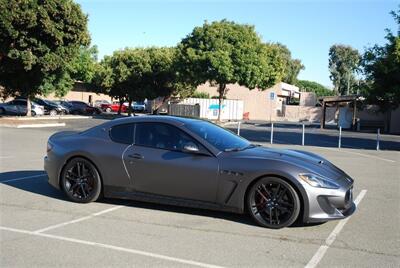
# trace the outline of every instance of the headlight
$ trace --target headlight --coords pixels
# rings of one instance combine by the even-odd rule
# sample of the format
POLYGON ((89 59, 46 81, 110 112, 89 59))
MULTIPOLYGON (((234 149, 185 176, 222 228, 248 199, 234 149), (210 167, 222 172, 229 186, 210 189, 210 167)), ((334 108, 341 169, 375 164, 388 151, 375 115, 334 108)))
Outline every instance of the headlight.
POLYGON ((313 174, 299 174, 299 176, 302 180, 306 182, 310 185, 314 187, 324 188, 333 189, 338 189, 339 187, 339 185, 327 179, 317 175, 313 174))

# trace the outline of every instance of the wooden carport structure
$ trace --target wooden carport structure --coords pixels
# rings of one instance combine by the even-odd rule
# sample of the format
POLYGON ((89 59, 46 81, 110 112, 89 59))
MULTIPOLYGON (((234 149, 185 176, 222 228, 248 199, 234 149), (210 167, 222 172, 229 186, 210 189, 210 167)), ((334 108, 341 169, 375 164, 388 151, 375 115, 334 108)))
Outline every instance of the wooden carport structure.
POLYGON ((327 105, 334 104, 338 105, 340 103, 345 102, 349 103, 350 102, 354 103, 353 104, 352 127, 352 129, 355 129, 356 123, 356 112, 357 108, 356 104, 358 97, 357 95, 346 95, 342 96, 328 96, 320 98, 319 100, 322 101, 322 118, 320 126, 321 126, 321 129, 325 128, 326 113, 326 109, 327 105))

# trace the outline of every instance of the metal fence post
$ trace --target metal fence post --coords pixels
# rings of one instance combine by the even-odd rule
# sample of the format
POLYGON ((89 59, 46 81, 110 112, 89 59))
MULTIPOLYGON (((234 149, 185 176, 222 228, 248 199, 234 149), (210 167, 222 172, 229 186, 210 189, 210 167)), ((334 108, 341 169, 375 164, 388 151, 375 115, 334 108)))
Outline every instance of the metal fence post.
POLYGON ((380 150, 380 128, 378 128, 377 131, 377 142, 376 149, 377 151, 380 150))
POLYGON ((341 148, 341 140, 342 132, 342 128, 340 125, 339 130, 339 137, 338 144, 338 148, 341 148))
POLYGON ((305 142, 305 126, 303 123, 302 128, 302 146, 304 146, 305 142))
POLYGON ((241 136, 240 135, 240 129, 241 123, 242 122, 238 121, 237 131, 237 135, 241 136))
POLYGON ((271 133, 270 140, 270 144, 273 144, 273 135, 274 127, 274 123, 271 123, 271 133))

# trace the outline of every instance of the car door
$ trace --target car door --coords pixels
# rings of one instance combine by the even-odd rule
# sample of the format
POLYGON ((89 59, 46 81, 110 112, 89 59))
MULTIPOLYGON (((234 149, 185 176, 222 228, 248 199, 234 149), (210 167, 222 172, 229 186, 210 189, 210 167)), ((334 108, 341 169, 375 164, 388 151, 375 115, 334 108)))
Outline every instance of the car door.
POLYGON ((13 114, 11 115, 18 114, 18 110, 15 99, 14 101, 11 101, 7 103, 7 104, 2 107, 5 108, 7 114, 13 114))
POLYGON ((127 149, 123 157, 132 180, 134 189, 141 192, 208 202, 215 202, 217 190, 218 162, 217 158, 207 152, 204 147, 180 129, 174 126, 163 123, 149 123, 136 123, 135 132, 135 140, 134 145, 127 149), (183 152, 183 148, 184 144, 189 142, 195 143, 204 154, 183 152))
POLYGON ((27 113, 27 101, 25 100, 14 100, 14 102, 16 106, 16 114, 21 115, 26 115, 27 113))

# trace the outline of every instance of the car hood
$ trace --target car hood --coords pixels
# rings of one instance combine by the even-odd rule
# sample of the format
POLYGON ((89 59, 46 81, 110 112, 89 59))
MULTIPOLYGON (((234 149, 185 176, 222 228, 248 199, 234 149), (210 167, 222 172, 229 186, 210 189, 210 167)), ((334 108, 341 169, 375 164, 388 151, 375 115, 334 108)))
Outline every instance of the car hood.
POLYGON ((277 149, 265 147, 257 147, 237 152, 233 152, 230 154, 238 154, 235 156, 242 158, 253 158, 271 160, 280 161, 284 161, 290 163, 299 167, 307 172, 318 174, 325 177, 332 179, 339 180, 347 180, 347 178, 351 179, 346 173, 324 158, 316 154, 309 152, 299 150, 281 149, 277 149))

